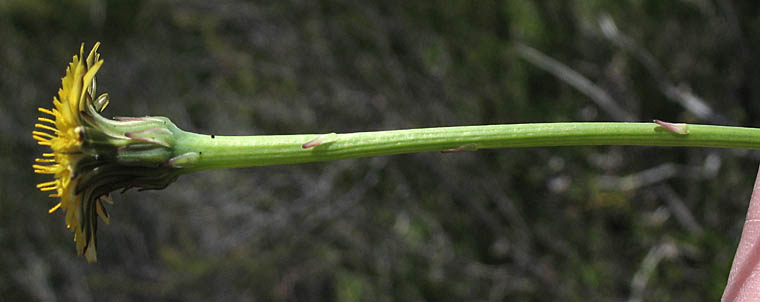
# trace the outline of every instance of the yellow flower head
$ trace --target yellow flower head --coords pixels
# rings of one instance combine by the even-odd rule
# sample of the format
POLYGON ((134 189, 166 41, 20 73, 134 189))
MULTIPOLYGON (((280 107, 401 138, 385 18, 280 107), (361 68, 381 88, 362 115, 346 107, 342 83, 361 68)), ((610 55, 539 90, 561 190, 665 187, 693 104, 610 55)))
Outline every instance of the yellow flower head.
MULTIPOLYGON (((99 42, 93 48, 86 59, 83 57, 84 45, 80 48, 80 56, 74 56, 66 71, 58 96, 53 98, 54 109, 38 108, 46 116, 38 117, 38 122, 35 126, 38 130, 33 131, 33 137, 41 145, 49 146, 52 152, 42 154, 42 158, 35 159, 34 172, 42 174, 54 174, 55 180, 38 184, 37 187, 42 191, 51 191, 50 196, 60 198, 59 203, 50 209, 51 213, 60 208, 66 213, 66 224, 75 234, 74 238, 80 255, 84 255, 89 262, 96 262, 95 231, 96 227, 89 211, 94 210, 107 223, 108 216, 99 197, 95 202, 95 207, 84 205, 84 192, 76 191, 77 178, 75 167, 85 155, 82 149, 84 126, 82 114, 88 110, 87 106, 95 106, 92 96, 96 93, 95 75, 103 63, 97 52, 99 42)), ((107 94, 98 98, 97 110, 101 111, 107 104, 107 94)))
POLYGON ((42 158, 37 158, 33 167, 36 174, 53 174, 56 179, 36 185, 40 190, 60 199, 58 204, 49 209, 51 213, 59 209, 64 210, 66 226, 73 232, 78 254, 91 262, 96 262, 96 241, 97 217, 108 223, 109 217, 103 204, 104 200, 112 204, 109 193, 119 189, 139 188, 143 190, 164 188, 177 178, 180 168, 192 163, 194 153, 186 154, 174 154, 174 135, 181 131, 168 119, 161 117, 118 118, 114 120, 104 118, 100 114, 109 103, 108 94, 103 94, 96 98, 96 84, 95 75, 103 63, 97 52, 100 43, 96 43, 88 56, 84 58, 84 44, 80 49, 79 55, 74 57, 67 69, 57 96, 53 98, 54 109, 38 108, 45 115, 39 118, 32 136, 41 145, 50 147, 51 152, 42 154, 42 158))

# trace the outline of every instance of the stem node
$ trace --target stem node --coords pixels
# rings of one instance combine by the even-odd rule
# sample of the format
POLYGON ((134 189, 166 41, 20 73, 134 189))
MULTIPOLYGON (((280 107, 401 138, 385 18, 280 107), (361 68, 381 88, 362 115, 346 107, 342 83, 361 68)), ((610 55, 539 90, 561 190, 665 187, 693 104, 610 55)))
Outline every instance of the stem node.
POLYGON ((328 143, 334 142, 337 138, 337 134, 335 133, 327 133, 329 134, 324 134, 317 137, 307 142, 302 145, 302 149, 307 149, 319 146, 328 143))
POLYGON ((687 126, 687 124, 683 123, 673 123, 665 122, 658 120, 654 119, 653 122, 664 128, 669 131, 680 135, 685 135, 689 133, 687 126))
POLYGON ((477 144, 473 143, 464 145, 461 146, 456 148, 446 149, 442 150, 441 153, 453 153, 463 151, 477 151, 477 144))

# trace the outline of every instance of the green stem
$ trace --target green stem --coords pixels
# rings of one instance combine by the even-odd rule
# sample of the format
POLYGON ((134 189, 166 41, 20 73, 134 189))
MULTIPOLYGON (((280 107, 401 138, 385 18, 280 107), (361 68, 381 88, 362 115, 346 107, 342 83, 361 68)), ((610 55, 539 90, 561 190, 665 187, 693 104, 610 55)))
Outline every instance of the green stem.
POLYGON ((679 134, 652 123, 590 122, 570 123, 543 123, 447 127, 321 135, 317 134, 294 135, 232 136, 210 136, 180 131, 175 134, 175 154, 198 153, 197 159, 191 167, 185 168, 183 172, 221 168, 245 167, 313 162, 408 153, 449 150, 453 151, 495 148, 597 145, 626 145, 681 146, 754 149, 760 149, 760 129, 709 125, 688 125, 688 134, 679 134), (314 147, 304 148, 303 145, 310 142, 314 147))

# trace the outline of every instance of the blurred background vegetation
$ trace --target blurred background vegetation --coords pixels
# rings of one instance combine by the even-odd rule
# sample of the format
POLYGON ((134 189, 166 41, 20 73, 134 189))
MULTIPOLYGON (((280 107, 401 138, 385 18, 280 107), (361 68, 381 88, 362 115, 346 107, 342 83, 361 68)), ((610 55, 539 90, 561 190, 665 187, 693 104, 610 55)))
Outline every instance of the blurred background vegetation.
POLYGON ((33 187, 48 178, 31 173, 32 159, 44 150, 30 138, 38 106, 50 107, 66 65, 82 43, 101 41, 105 65, 99 73, 99 89, 112 95, 106 116, 166 115, 185 130, 223 135, 345 132, 434 126, 532 122, 653 120, 760 127, 760 63, 754 54, 760 42, 760 2, 720 0, 464 1, 308 1, 175 0, 95 1, 1 0, 0 9, 0 233, 0 301, 82 301, 358 301, 649 300, 714 301, 720 298, 738 241, 758 162, 757 152, 691 148, 619 147, 581 147, 514 149, 451 154, 428 153, 312 164, 215 171, 184 176, 164 191, 115 193, 111 225, 100 224, 97 265, 89 265, 78 256, 61 214, 47 215, 47 209, 57 203, 33 187))

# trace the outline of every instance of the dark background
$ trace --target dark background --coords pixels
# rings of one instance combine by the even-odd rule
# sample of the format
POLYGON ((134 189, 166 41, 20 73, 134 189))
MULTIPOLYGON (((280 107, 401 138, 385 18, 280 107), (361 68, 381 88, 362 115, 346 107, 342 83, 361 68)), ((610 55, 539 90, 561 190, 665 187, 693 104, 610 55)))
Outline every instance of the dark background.
POLYGON ((46 214, 55 201, 33 187, 49 177, 32 173, 33 158, 45 150, 30 137, 39 106, 50 108, 66 66, 81 44, 101 41, 105 64, 99 73, 99 90, 112 96, 106 116, 164 115, 185 130, 222 135, 325 133, 440 126, 531 122, 648 120, 752 126, 760 125, 760 63, 755 55, 760 41, 760 2, 719 0, 659 1, 330 1, 88 1, 2 0, 0 8, 0 301, 83 301, 360 301, 645 300, 716 301, 722 293, 741 229, 758 162, 755 151, 696 148, 620 147, 572 147, 493 150, 451 154, 427 153, 298 165, 213 171, 184 176, 164 191, 115 193, 111 225, 99 224, 98 263, 90 266, 77 255, 62 213, 46 214))

